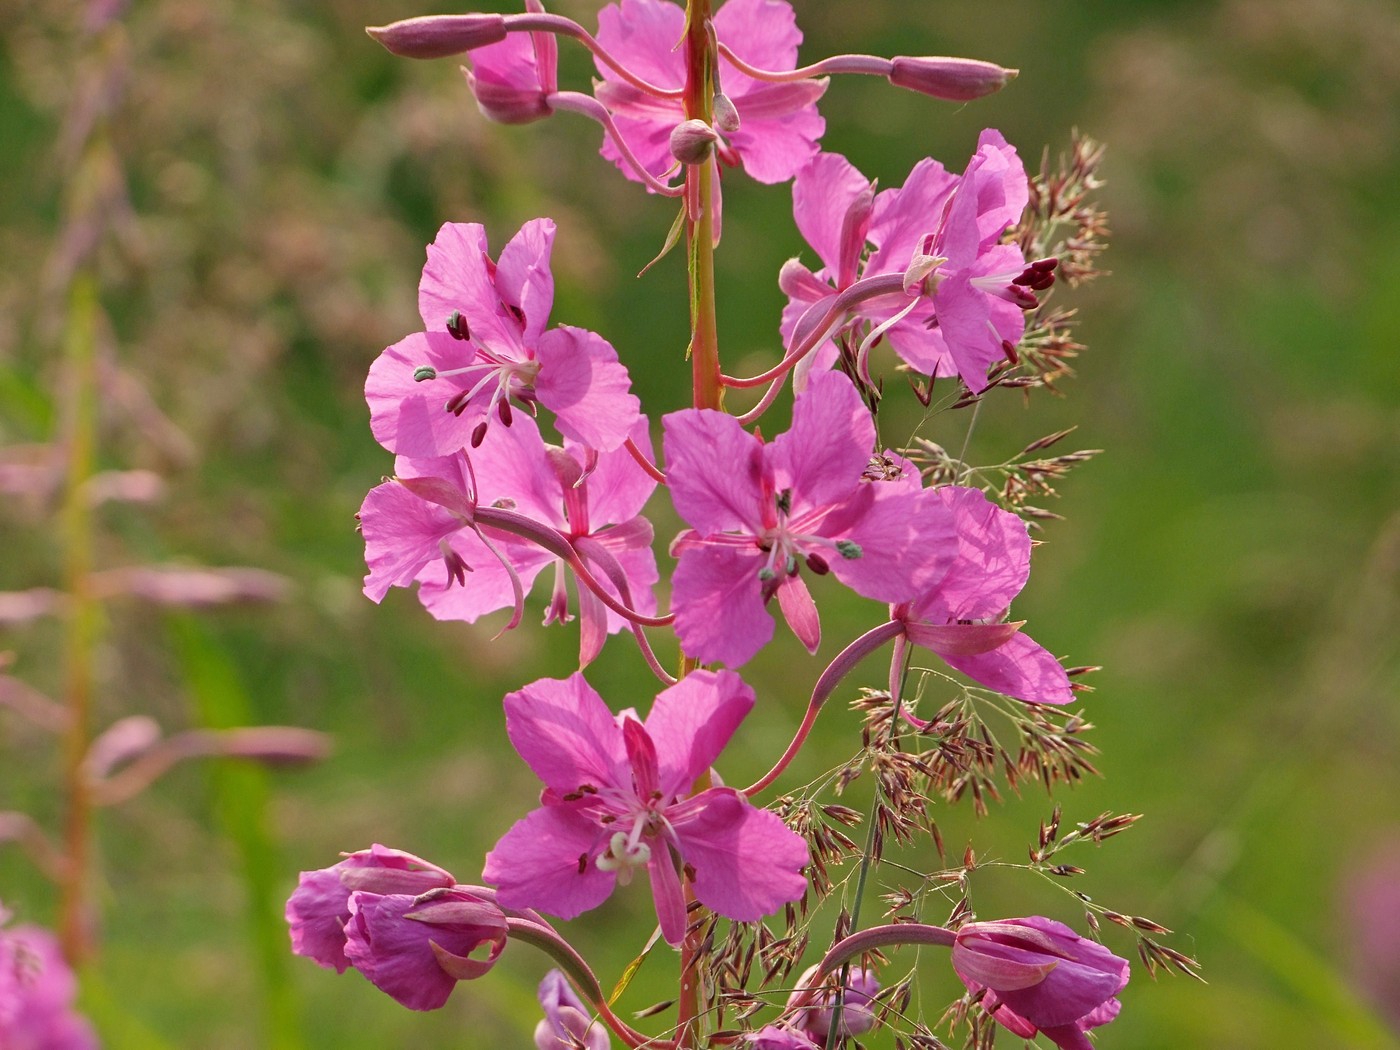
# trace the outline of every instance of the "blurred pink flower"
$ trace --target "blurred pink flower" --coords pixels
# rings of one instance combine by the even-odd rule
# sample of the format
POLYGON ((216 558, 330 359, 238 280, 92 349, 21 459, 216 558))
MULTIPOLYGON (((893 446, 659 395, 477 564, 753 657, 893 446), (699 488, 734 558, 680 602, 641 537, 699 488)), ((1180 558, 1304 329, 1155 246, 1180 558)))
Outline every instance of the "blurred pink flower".
MULTIPOLYGON (((848 1036, 860 1035, 871 1030, 876 1022, 872 1000, 881 988, 873 970, 855 967, 850 970, 842 1000, 841 1033, 848 1036)), ((828 1040, 834 1016, 835 991, 834 987, 820 993, 811 1004, 803 1009, 797 1020, 796 1028, 817 1045, 824 1047, 828 1040)), ((806 997, 807 986, 819 968, 813 965, 796 981, 796 989, 788 999, 788 1008, 792 1007, 798 1000, 806 997)))
POLYGON ((616 717, 579 673, 566 680, 542 679, 505 698, 508 737, 545 786, 541 806, 514 825, 487 856, 483 879, 497 885, 503 906, 536 908, 569 919, 604 902, 618 882, 626 884, 638 869, 647 870, 663 936, 674 946, 682 941, 687 923, 678 864, 682 864, 698 901, 719 914, 738 921, 753 922, 803 894, 808 853, 805 842, 772 812, 752 806, 741 792, 717 786, 686 797, 697 778, 707 771, 754 703, 753 691, 733 672, 695 671, 660 693, 644 722, 629 710, 616 717))
POLYGON ((1400 1032, 1400 840, 1392 840, 1365 859, 1348 879, 1344 887, 1352 973, 1357 985, 1396 1029, 1400 1032))
POLYGON ((950 959, 958 976, 972 993, 984 992, 981 1007, 1004 1027, 1026 1040, 1042 1033, 1063 1050, 1093 1050, 1085 1031, 1112 1021, 1121 1009, 1116 995, 1128 982, 1129 964, 1098 943, 1078 936, 1072 929, 1056 921, 1038 916, 997 921, 968 923, 957 931, 950 959))
MULTIPOLYGON (((0 1046, 8 1050, 94 1050, 99 1044, 89 1023, 72 1009, 77 989, 75 978, 63 957, 56 938, 49 931, 33 926, 19 926, 8 930, 0 929, 0 1046)), ((0 925, 7 921, 9 915, 0 906, 0 925)))

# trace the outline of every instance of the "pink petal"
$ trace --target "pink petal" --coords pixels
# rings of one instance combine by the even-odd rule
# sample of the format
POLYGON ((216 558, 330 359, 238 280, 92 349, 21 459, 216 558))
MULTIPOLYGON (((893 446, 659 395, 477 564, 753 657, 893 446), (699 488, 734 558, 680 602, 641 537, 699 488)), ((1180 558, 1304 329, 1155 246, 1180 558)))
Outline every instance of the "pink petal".
POLYGON ((799 230, 821 259, 829 273, 834 276, 842 272, 844 264, 852 254, 858 255, 864 244, 843 247, 842 234, 845 217, 855 203, 870 190, 871 184, 845 157, 834 153, 819 153, 797 174, 793 187, 793 215, 799 230))
POLYGON ((1004 359, 1002 344, 1004 330, 1019 338, 1024 326, 1024 316, 1018 307, 976 289, 967 274, 961 273, 945 278, 939 285, 933 297, 940 330, 958 374, 975 394, 987 388, 987 371, 991 365, 1004 359))
MULTIPOLYGON (((451 581, 445 567, 431 562, 418 573, 420 602, 436 620, 474 622, 483 616, 515 605, 515 586, 510 573, 494 554, 471 532, 464 530, 449 538, 449 545, 471 568, 464 585, 451 581)), ((527 592, 541 571, 556 560, 543 549, 523 541, 507 542, 498 536, 495 541, 499 550, 507 556, 521 588, 527 592)))
POLYGON ((821 629, 817 608, 807 587, 799 574, 783 575, 778 584, 776 592, 780 607, 786 621, 794 634, 810 653, 815 653, 820 644, 821 629))
POLYGON ((755 702, 753 690, 736 674, 730 671, 700 671, 693 672, 658 694, 644 723, 658 754, 661 789, 666 797, 688 791, 696 778, 709 769, 755 702))
POLYGON ((512 826, 487 856, 482 879, 499 887, 498 901, 506 908, 534 908, 567 920, 601 904, 612 892, 616 875, 599 869, 593 859, 602 849, 601 832, 593 820, 564 806, 552 805, 535 810, 512 826))
POLYGON ((718 411, 689 409, 663 416, 664 444, 668 478, 668 490, 679 514, 702 535, 730 531, 759 532, 762 528, 759 503, 762 498, 762 443, 744 430, 733 416, 718 411))
POLYGON ((950 656, 967 657, 987 653, 1005 644, 1022 626, 1022 622, 991 624, 963 624, 955 623, 939 625, 911 622, 906 624, 905 633, 911 642, 934 652, 946 659, 950 656))
POLYGON ((769 448, 769 461, 773 469, 775 489, 793 489, 793 512, 840 502, 853 494, 873 452, 875 429, 866 406, 849 378, 839 372, 827 372, 810 378, 806 391, 794 401, 792 428, 777 437, 769 448))
POLYGON ((979 490, 957 486, 941 486, 920 497, 922 508, 937 502, 952 515, 956 525, 956 554, 941 579, 912 605, 912 618, 937 623, 959 620, 984 620, 1001 618, 1029 579, 1031 542, 1024 520, 994 504, 979 490))
POLYGON ((563 680, 541 679, 521 690, 507 694, 504 700, 507 734, 520 755, 542 781, 562 795, 577 791, 583 784, 595 787, 631 785, 621 731, 609 709, 580 673, 563 680))
POLYGON ((825 122, 816 109, 816 101, 824 91, 827 83, 824 79, 787 85, 771 85, 734 100, 742 121, 740 129, 731 136, 731 143, 742 159, 745 172, 756 181, 767 184, 781 183, 793 178, 818 151, 817 144, 825 130, 825 122))
MULTIPOLYGON (((587 496, 590 521, 595 531, 603 525, 626 522, 638 516, 658 485, 656 480, 643 470, 626 448, 620 446, 598 456, 596 466, 586 479, 587 496)), ((640 416, 632 426, 628 435, 649 461, 655 463, 646 416, 640 416)))
POLYGON ((446 323, 454 311, 461 311, 467 323, 472 342, 498 350, 514 349, 519 357, 520 341, 516 325, 503 308, 492 276, 486 234, 482 224, 447 223, 440 228, 434 242, 427 247, 427 261, 419 285, 419 310, 428 334, 445 333, 446 323))
POLYGON ((997 649, 977 655, 957 656, 940 653, 948 664, 983 685, 1008 696, 1028 702, 1060 705, 1072 703, 1074 695, 1065 669, 1054 656, 1027 636, 1018 633, 997 649))
POLYGON ((959 181, 957 176, 949 174, 937 160, 925 159, 914 165, 902 188, 894 188, 878 193, 875 199, 868 238, 876 247, 865 268, 865 275, 902 273, 909 267, 914 251, 925 235, 937 230, 951 196, 959 181))
POLYGON ((687 926, 685 902, 679 877, 671 851, 664 842, 656 841, 652 843, 652 854, 648 863, 648 871, 660 928, 663 936, 670 945, 678 948, 684 939, 687 926))
POLYGON ((365 578, 364 592, 373 601, 380 602, 392 586, 408 586, 427 565, 440 558, 439 542, 464 527, 461 517, 418 497, 394 481, 378 485, 368 493, 359 512, 360 528, 366 544, 365 558, 370 572, 365 578))
MULTIPOLYGON (((682 40, 684 29, 684 11, 675 4, 659 0, 621 0, 620 4, 610 4, 599 10, 597 39, 626 66, 643 79, 662 88, 678 88, 684 86, 684 56, 675 46, 682 40)), ((597 68, 605 80, 617 77, 610 68, 598 61, 597 68)))
POLYGON ((951 515, 931 513, 919 506, 917 494, 877 482, 864 482, 854 497, 824 521, 824 534, 833 539, 844 538, 860 547, 861 556, 850 559, 837 556, 828 558, 832 574, 862 596, 885 602, 909 601, 927 585, 928 578, 943 573, 953 554, 954 531, 951 515))
POLYGON ((522 309, 525 319, 524 343, 527 347, 535 344, 547 325, 553 301, 554 290, 550 261, 556 226, 552 219, 541 218, 527 221, 501 252, 496 271, 495 286, 504 302, 522 309))
POLYGON ((675 617, 674 628, 686 653, 704 663, 722 663, 734 669, 746 662, 771 639, 774 628, 772 617, 765 611, 761 585, 757 574, 764 560, 732 548, 701 544, 683 551, 672 579, 672 598, 675 617))
POLYGON ((810 860, 806 842, 769 811, 752 806, 736 789, 712 788, 668 812, 680 842, 681 857, 695 869, 694 894, 704 905, 729 918, 746 922, 755 921, 800 897, 807 886, 802 870, 810 860))
MULTIPOLYGON (((793 8, 784 0, 727 0, 714 16, 715 35, 725 43, 742 59, 751 65, 772 70, 789 70, 795 68, 800 44, 804 36, 797 27, 793 8)), ((735 100, 764 85, 749 78, 723 60, 721 64, 721 88, 735 100)))
POLYGON ((451 455, 465 445, 482 413, 470 407, 460 416, 445 410, 446 404, 457 394, 467 389, 455 376, 418 383, 414 379, 414 371, 423 364, 444 371, 465 366, 474 358, 475 349, 442 331, 413 334, 385 349, 372 364, 366 380, 365 395, 371 414, 371 431, 382 446, 398 454, 419 457, 451 455))
POLYGON ((557 416, 556 427, 563 435, 603 452, 618 448, 625 440, 640 417, 640 402, 630 391, 630 379, 614 348, 598 334, 569 326, 561 326, 544 333, 540 339, 537 352, 540 370, 534 389, 541 403, 557 416))
POLYGON ((568 532, 568 524, 563 514, 563 496, 560 483, 550 465, 547 447, 535 422, 526 413, 516 412, 509 427, 493 424, 488 429, 479 447, 470 450, 469 457, 478 492, 478 505, 488 507, 507 500, 510 509, 544 524, 568 532))

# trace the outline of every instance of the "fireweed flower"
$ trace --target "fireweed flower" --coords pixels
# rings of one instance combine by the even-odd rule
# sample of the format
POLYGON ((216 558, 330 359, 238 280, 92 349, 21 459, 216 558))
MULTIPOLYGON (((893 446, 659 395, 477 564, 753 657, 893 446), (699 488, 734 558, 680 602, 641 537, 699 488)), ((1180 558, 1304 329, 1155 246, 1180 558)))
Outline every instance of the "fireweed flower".
POLYGON ((555 426, 565 436, 604 451, 620 446, 639 416, 639 402, 630 392, 630 380, 613 347, 595 333, 567 326, 546 330, 553 299, 553 280, 549 265, 555 228, 551 219, 528 221, 492 262, 482 225, 445 223, 430 246, 419 289, 419 310, 426 329, 387 348, 371 366, 365 389, 374 437, 396 454, 418 457, 447 456, 470 444, 480 444, 493 419, 507 428, 515 415, 511 404, 532 406, 537 402, 556 415, 555 426))
MULTIPOLYGON (((732 105, 738 125, 730 130, 716 126, 722 137, 715 146, 722 164, 741 167, 756 180, 770 185, 791 179, 813 153, 826 125, 815 107, 827 84, 824 79, 778 84, 754 80, 720 58, 717 87, 732 105)), ((599 11, 598 41, 636 74, 660 88, 674 90, 685 86, 685 53, 675 45, 684 35, 684 9, 668 0, 622 0, 599 11)), ((596 86, 597 98, 612 112, 617 128, 648 172, 660 178, 676 165, 669 144, 673 129, 687 118, 680 99, 651 96, 623 80, 601 60, 596 64, 603 81, 596 86)), ((801 38, 791 6, 783 0, 731 0, 720 7, 713 19, 716 36, 751 65, 777 70, 793 70, 801 38)), ((638 180, 610 138, 605 140, 601 152, 630 179, 638 180)))
MULTIPOLYGON (((470 68, 464 71, 470 88, 483 114, 489 119, 508 124, 528 123, 550 115, 552 111, 549 99, 558 89, 557 68, 558 44, 552 33, 507 33, 503 39, 473 50, 468 57, 470 68)), ((526 0, 527 11, 543 11, 542 5, 535 0, 526 0)))
POLYGON ((590 1010, 578 997, 561 971, 552 968, 539 985, 538 998, 546 1016, 536 1025, 534 1036, 536 1050, 574 1050, 581 1047, 585 1050, 610 1050, 611 1044, 607 1030, 603 1025, 592 1021, 590 1010))
POLYGON ((802 1031, 784 1028, 774 1025, 769 1025, 746 1036, 746 1044, 754 1050, 820 1050, 819 1046, 802 1031))
MULTIPOLYGON (((72 1010, 77 988, 74 976, 63 957, 56 938, 49 931, 33 926, 20 926, 10 929, 0 929, 0 1046, 17 1050, 95 1050, 99 1043, 88 1022, 72 1010)), ((0 905, 0 926, 8 920, 8 913, 0 905)))
POLYGON ((340 973, 352 966, 378 987, 409 1009, 426 1010, 443 1006, 458 980, 477 978, 489 970, 506 942, 506 919, 487 888, 456 885, 452 874, 411 854, 378 845, 350 855, 330 868, 303 873, 285 909, 294 951, 340 973))
POLYGON ((1026 1040, 1042 1033, 1063 1050, 1093 1050, 1085 1032, 1113 1020, 1121 1007, 1116 995, 1128 982, 1129 964, 1098 943, 1078 936, 1071 928, 1050 919, 1033 917, 989 922, 972 922, 958 929, 950 960, 961 981, 975 994, 984 990, 982 1008, 1004 1027, 1026 1040))
POLYGON ((531 907, 569 919, 600 904, 619 882, 626 884, 640 868, 648 873, 663 936, 674 946, 683 940, 686 921, 678 861, 701 904, 730 919, 751 923, 801 896, 806 886, 807 844, 772 812, 752 806, 740 791, 717 786, 687 796, 696 779, 706 772, 754 703, 754 692, 733 672, 696 671, 660 693, 644 722, 629 710, 616 717, 579 673, 565 680, 543 679, 505 697, 507 732, 518 753, 545 784, 541 807, 516 823, 487 856, 483 878, 499 887, 499 900, 507 907, 531 907))
POLYGON ((329 868, 301 873, 295 890, 287 902, 285 916, 290 928, 293 953, 310 958, 322 966, 343 973, 351 964, 345 953, 345 927, 350 918, 349 900, 352 893, 362 891, 380 894, 406 894, 412 896, 434 889, 453 886, 456 880, 445 870, 409 853, 375 844, 369 849, 346 855, 343 860, 329 868))
POLYGON ((829 368, 836 355, 830 335, 866 324, 914 369, 932 376, 959 375, 974 392, 985 389, 988 367, 1011 355, 1025 328, 1025 311, 1039 304, 1034 292, 1053 284, 1054 259, 1027 263, 1018 246, 1000 242, 1007 229, 1019 219, 1028 199, 1028 182, 1018 156, 996 130, 983 131, 977 152, 960 178, 929 158, 916 164, 902 187, 880 192, 842 156, 820 153, 798 175, 794 183, 794 215, 797 225, 824 265, 815 274, 794 258, 783 266, 779 284, 789 299, 780 328, 788 350, 820 335, 813 355, 799 364, 798 380, 809 370, 829 368), (839 295, 871 287, 841 315, 830 317, 839 295), (899 289, 873 279, 902 275, 899 289))
POLYGON ((955 486, 942 486, 922 492, 920 499, 950 512, 957 534, 955 553, 942 576, 910 603, 895 607, 892 616, 905 622, 905 632, 911 641, 938 654, 951 666, 990 689, 1024 701, 1051 704, 1068 704, 1074 697, 1067 674, 1053 655, 1018 630, 1018 625, 1003 623, 1013 598, 1023 589, 1029 577, 1031 541, 1023 519, 996 506, 979 490, 955 486))
MULTIPOLYGON (((544 569, 554 567, 553 589, 545 623, 571 620, 564 563, 556 554, 520 536, 491 529, 491 545, 471 526, 476 506, 507 509, 563 535, 609 593, 630 608, 649 615, 656 607, 651 588, 658 580, 649 521, 639 513, 657 485, 624 447, 602 453, 569 441, 563 448, 546 445, 533 421, 522 415, 508 428, 492 427, 478 448, 446 457, 396 460, 397 478, 369 492, 359 514, 369 570, 364 593, 380 602, 390 587, 419 583, 419 599, 436 619, 473 622, 485 614, 515 605, 517 584, 524 593, 544 569)), ((623 629, 627 621, 612 611, 586 586, 578 586, 582 665, 595 658, 608 634, 623 629)), ((649 455, 647 420, 642 416, 631 429, 634 444, 649 455)))
POLYGON ((684 410, 664 417, 669 490, 680 515, 692 526, 672 544, 680 560, 673 577, 674 624, 685 651, 698 660, 738 667, 754 655, 773 636, 773 620, 764 607, 775 596, 790 627, 811 652, 820 642, 817 609, 799 571, 804 566, 815 575, 832 574, 863 596, 883 601, 909 601, 925 581, 944 571, 952 552, 953 530, 945 514, 916 513, 916 494, 903 487, 863 479, 875 444, 875 429, 857 391, 845 376, 831 371, 815 377, 794 403, 792 428, 769 443, 744 431, 732 416, 708 410, 684 410))

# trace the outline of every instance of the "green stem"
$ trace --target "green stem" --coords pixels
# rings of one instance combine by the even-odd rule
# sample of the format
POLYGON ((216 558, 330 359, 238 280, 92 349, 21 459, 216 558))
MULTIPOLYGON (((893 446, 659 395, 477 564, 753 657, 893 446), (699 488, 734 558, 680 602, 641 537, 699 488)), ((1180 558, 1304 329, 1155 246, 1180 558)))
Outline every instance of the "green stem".
POLYGON ((91 946, 91 918, 87 892, 91 830, 91 799, 84 764, 91 736, 92 670, 91 656, 97 630, 97 607, 90 590, 92 559, 91 519, 85 486, 93 471, 96 427, 96 389, 95 332, 97 308, 96 282, 88 271, 78 273, 70 291, 64 350, 67 370, 64 402, 68 412, 64 442, 66 446, 66 486, 60 514, 65 586, 68 597, 66 635, 64 645, 64 700, 69 720, 64 743, 64 780, 67 802, 64 824, 65 861, 61 877, 59 932, 65 956, 75 967, 88 956, 91 946))
MULTIPOLYGON (((714 160, 687 167, 687 201, 692 209, 691 218, 687 223, 688 264, 692 335, 690 349, 693 384, 693 408, 721 409, 723 393, 718 345, 714 280, 714 218, 712 197, 716 173, 714 160)), ((714 72, 715 57, 710 30, 710 0, 690 0, 687 9, 686 49, 687 79, 684 102, 686 117, 713 123, 714 72)))

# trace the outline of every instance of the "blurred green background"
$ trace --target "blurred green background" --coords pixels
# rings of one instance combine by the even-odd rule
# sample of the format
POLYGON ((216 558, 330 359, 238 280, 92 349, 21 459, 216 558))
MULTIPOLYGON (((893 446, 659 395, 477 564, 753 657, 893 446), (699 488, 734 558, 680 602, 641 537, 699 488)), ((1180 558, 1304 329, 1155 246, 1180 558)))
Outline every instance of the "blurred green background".
MULTIPOLYGON (((377 840, 422 854, 472 881, 487 847, 532 804, 536 785, 505 742, 498 700, 528 680, 573 670, 573 629, 437 624, 402 590, 375 607, 358 593, 363 558, 352 518, 365 491, 393 466, 368 433, 362 377, 381 348, 417 327, 415 292, 424 247, 442 221, 484 221, 497 248, 529 217, 557 219, 555 320, 597 329, 617 346, 654 421, 687 398, 682 254, 633 279, 661 243, 673 213, 596 157, 597 129, 568 115, 524 128, 493 128, 479 116, 452 63, 392 60, 360 28, 427 11, 382 0, 137 0, 122 17, 121 50, 100 59, 81 35, 82 5, 0 0, 0 441, 11 447, 49 441, 66 402, 59 352, 65 324, 56 246, 64 242, 65 112, 99 67, 127 193, 98 255, 111 361, 103 380, 102 466, 154 469, 169 483, 159 504, 104 508, 97 561, 259 566, 293 582, 283 603, 180 617, 129 601, 109 604, 98 659, 103 720, 147 710, 172 729, 223 718, 305 725, 335 734, 336 755, 314 770, 270 777, 186 767, 102 819, 105 944, 86 999, 112 1047, 528 1046, 544 959, 521 947, 434 1016, 413 1016, 358 979, 260 949, 249 916, 249 885, 279 906, 296 875, 377 840)), ((1112 276, 1061 299, 1082 309, 1085 352, 1064 397, 992 398, 982 410, 971 458, 994 462, 1054 428, 1079 425, 1068 445, 1108 450, 1065 483, 1016 614, 1040 641, 1075 664, 1103 664, 1085 701, 1104 778, 1060 794, 1067 823, 1110 809, 1147 815, 1129 836, 1065 859, 1088 868, 1075 887, 1119 911, 1148 915, 1180 931, 1168 943, 1199 957, 1209 984, 1137 976, 1101 1045, 1143 1049, 1399 1046, 1400 978, 1358 955, 1357 926, 1400 932, 1400 884, 1358 916, 1348 890, 1400 836, 1400 750, 1397 746, 1400 386, 1400 7, 1386 0, 795 2, 808 61, 835 51, 982 56, 1023 71, 1002 95, 962 107, 854 79, 836 80, 823 101, 825 144, 891 186, 927 154, 960 171, 983 126, 999 127, 1029 161, 1067 147, 1075 126, 1105 143, 1112 276)), ((722 348, 733 363, 776 347, 778 265, 804 249, 790 221, 790 190, 727 178, 720 283, 722 348)), ((762 701, 722 770, 731 784, 759 771, 796 722, 818 665, 780 632, 780 644, 745 670, 762 701)), ((57 753, 44 735, 0 713, 0 804, 55 824, 57 753)), ((51 505, 9 494, 0 515, 0 589, 58 585, 51 505)), ((1031 792, 978 822, 957 810, 937 814, 951 847, 1018 861, 1052 803, 1031 792)), ((649 930, 645 892, 626 892, 569 930, 610 984, 649 930)), ((58 625, 0 626, 16 676, 53 692, 62 679, 58 625)), ((979 913, 1070 912, 1034 878, 996 875, 973 884, 979 913)), ((614 706, 645 705, 651 693, 636 653, 615 641, 589 676, 614 706)), ((14 849, 0 851, 0 899, 26 919, 51 920, 53 895, 14 849)), ((833 703, 803 770, 810 777, 849 756, 857 716, 833 703)), ((874 621, 871 610, 823 603, 828 651, 874 621)), ((624 1005, 663 999, 673 965, 658 952, 624 1005)), ((925 957, 925 1003, 932 1016, 961 989, 925 957)), ((940 415, 925 434, 957 446, 967 419, 940 415)), ((565 44, 562 79, 584 86, 589 62, 565 44)), ((562 2, 552 8, 592 26, 597 3, 562 2)))

